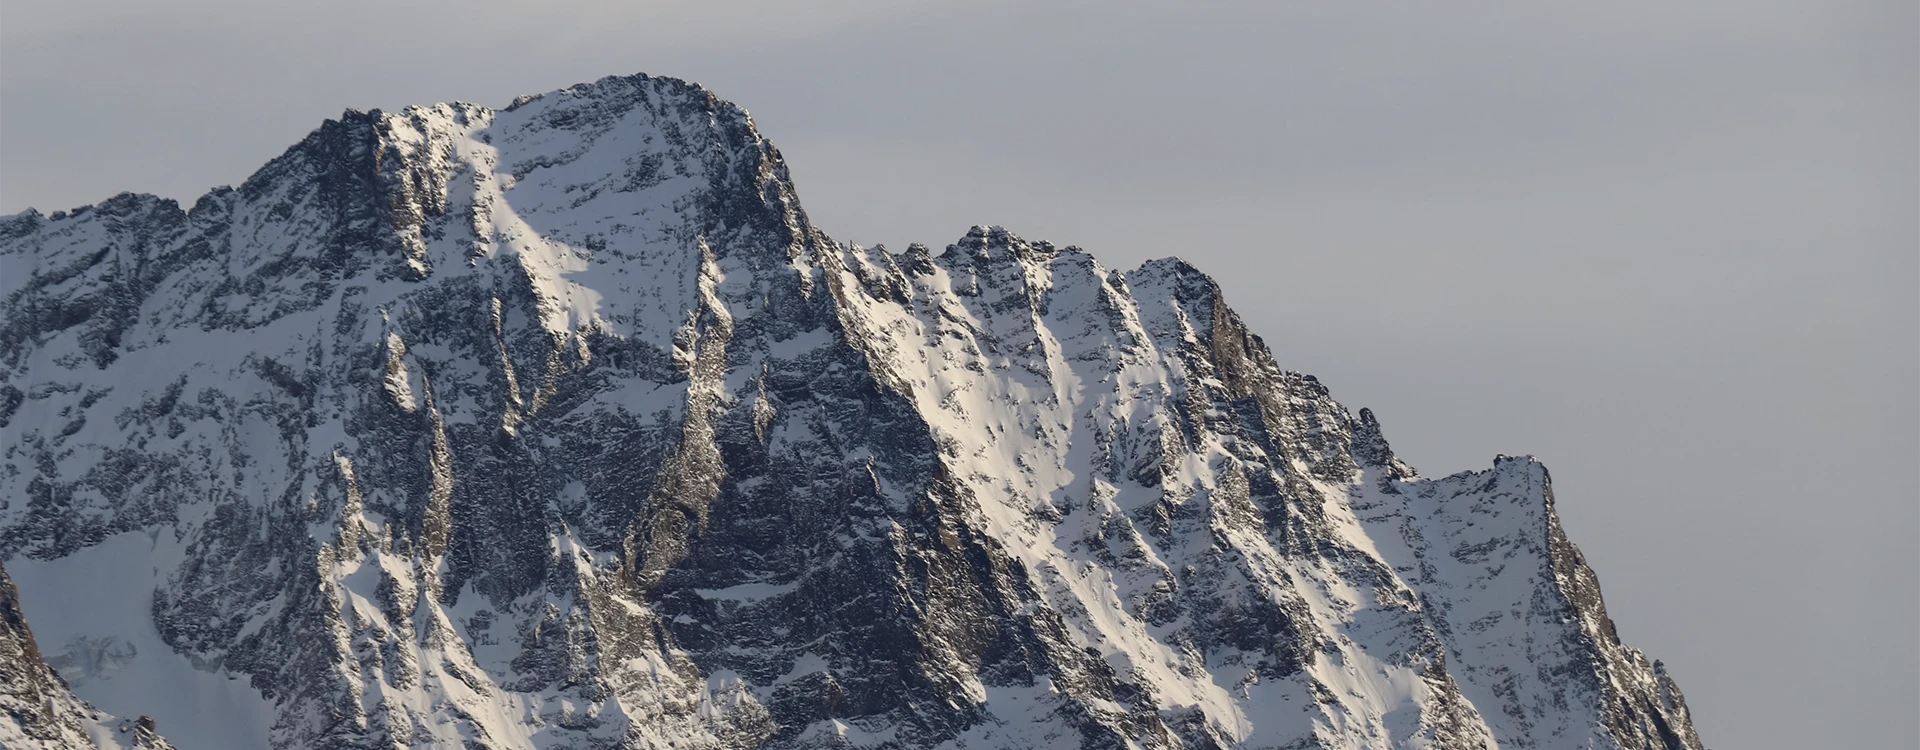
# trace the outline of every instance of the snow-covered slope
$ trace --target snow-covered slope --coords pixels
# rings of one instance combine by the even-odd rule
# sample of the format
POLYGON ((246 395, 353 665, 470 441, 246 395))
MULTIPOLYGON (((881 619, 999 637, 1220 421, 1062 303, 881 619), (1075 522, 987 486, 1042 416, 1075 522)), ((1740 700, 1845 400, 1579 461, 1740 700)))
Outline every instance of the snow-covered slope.
POLYGON ((138 748, 148 750, 172 750, 172 746, 157 733, 157 727, 149 717, 114 718, 73 695, 66 682, 44 661, 31 628, 26 624, 17 589, 4 566, 0 564, 0 747, 9 750, 67 750, 90 746, 106 748, 138 748))
POLYGON ((0 429, 0 548, 74 693, 118 713, 151 715, 183 747, 1086 748, 1699 748, 1681 696, 1660 665, 1618 642, 1591 572, 1559 529, 1544 467, 1503 456, 1491 470, 1429 481, 1393 457, 1371 413, 1349 414, 1313 377, 1283 370, 1202 273, 1175 259, 1119 273, 1085 253, 978 226, 940 253, 838 244, 807 222, 779 154, 740 109, 680 80, 608 78, 495 109, 463 104, 346 115, 325 125, 235 189, 217 189, 187 209, 130 193, 86 209, 0 218, 0 429))

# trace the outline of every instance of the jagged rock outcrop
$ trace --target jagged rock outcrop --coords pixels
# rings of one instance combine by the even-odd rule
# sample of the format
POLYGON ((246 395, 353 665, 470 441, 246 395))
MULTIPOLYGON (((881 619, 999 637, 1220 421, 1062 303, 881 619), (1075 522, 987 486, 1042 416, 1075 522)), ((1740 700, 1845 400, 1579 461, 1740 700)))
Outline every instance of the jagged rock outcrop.
MULTIPOLYGON (((1428 480, 1394 457, 1372 413, 1349 414, 1314 377, 1283 370, 1204 273, 1171 259, 1120 274, 1082 252, 979 226, 940 253, 917 245, 900 254, 837 243, 808 222, 781 157, 742 110, 689 83, 644 76, 606 79, 493 109, 462 104, 343 115, 233 189, 216 189, 187 211, 164 199, 126 194, 89 208, 0 219, 0 428, 0 558, 31 561, 53 581, 65 565, 119 565, 151 578, 149 616, 169 654, 129 657, 139 670, 174 657, 179 680, 244 680, 273 747, 924 748, 1592 748, 1700 750, 1680 694, 1661 666, 1619 643, 1591 572, 1558 526, 1546 470, 1530 459, 1499 459, 1492 470, 1428 480)), ((181 709, 161 726, 209 721, 181 709)))

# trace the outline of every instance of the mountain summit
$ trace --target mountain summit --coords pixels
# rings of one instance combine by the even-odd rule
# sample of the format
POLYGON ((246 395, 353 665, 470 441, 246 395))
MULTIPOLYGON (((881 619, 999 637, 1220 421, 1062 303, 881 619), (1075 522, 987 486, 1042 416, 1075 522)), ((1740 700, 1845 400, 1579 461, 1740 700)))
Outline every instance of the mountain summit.
POLYGON ((15 581, 31 630, 0 630, 0 674, 40 674, 17 702, 0 690, 0 739, 23 750, 80 727, 78 697, 115 716, 147 716, 180 748, 1405 748, 1700 750, 1683 698, 1660 664, 1619 642, 1590 569, 1558 525, 1549 473, 1531 458, 1500 457, 1484 470, 1429 480, 1395 457, 1371 412, 1350 413, 1313 377, 1283 370, 1204 273, 1171 258, 1120 273, 1081 251, 978 226, 940 253, 917 245, 901 253, 837 243, 808 222, 781 157, 741 109, 685 81, 639 76, 600 80, 491 109, 462 103, 346 115, 321 127, 240 185, 210 192, 191 207, 128 193, 91 207, 0 218, 0 429, 0 557, 15 581))

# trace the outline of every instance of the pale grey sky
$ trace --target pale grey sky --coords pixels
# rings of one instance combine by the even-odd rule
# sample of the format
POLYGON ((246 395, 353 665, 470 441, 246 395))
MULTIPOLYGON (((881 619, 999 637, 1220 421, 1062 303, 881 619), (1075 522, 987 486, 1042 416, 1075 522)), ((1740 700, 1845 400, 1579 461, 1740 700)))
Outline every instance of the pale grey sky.
POLYGON ((0 212, 61 209, 136 189, 189 201, 211 185, 235 183, 338 111, 462 99, 491 105, 607 75, 643 72, 694 79, 748 108, 788 158, 810 215, 834 236, 866 244, 949 243, 973 223, 1000 223, 1027 237, 1085 246, 1116 268, 1177 254, 1212 272, 1285 366, 1318 375, 1349 407, 1373 406, 1400 453, 1431 476, 1487 466, 1495 453, 1535 453, 1553 468, 1566 525, 1598 571, 1623 638, 1667 662, 1688 694, 1703 739, 1718 749, 1909 748, 1920 731, 1920 496, 1920 265, 1920 79, 1914 3, 1775 0, 1589 3, 1034 3, 440 1, 310 3, 0 0, 0 212))

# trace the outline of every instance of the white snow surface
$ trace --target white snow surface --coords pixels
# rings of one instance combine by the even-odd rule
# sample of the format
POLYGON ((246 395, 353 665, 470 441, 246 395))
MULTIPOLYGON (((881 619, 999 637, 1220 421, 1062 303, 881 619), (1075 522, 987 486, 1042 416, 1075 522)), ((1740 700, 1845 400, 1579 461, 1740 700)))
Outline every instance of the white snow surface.
MULTIPOLYGON (((165 584, 165 574, 181 561, 182 548, 167 535, 126 532, 69 556, 50 561, 16 559, 8 564, 43 655, 81 699, 125 720, 142 715, 156 717, 163 734, 179 747, 212 750, 253 750, 266 746, 275 710, 245 679, 214 668, 199 668, 164 643, 155 629, 150 614, 154 588, 165 584)), ((95 739, 118 736, 110 721, 94 730, 95 739)))

